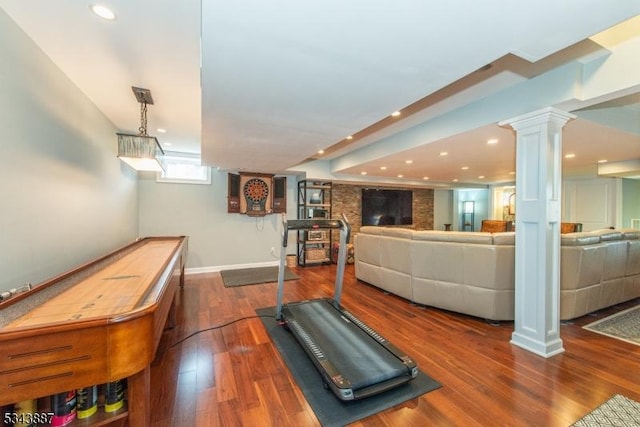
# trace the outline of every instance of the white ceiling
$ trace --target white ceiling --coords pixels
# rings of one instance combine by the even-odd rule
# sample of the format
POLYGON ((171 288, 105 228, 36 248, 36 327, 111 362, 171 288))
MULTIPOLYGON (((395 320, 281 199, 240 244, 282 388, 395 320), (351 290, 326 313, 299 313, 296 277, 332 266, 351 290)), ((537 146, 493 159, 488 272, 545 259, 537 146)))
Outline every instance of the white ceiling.
MULTIPOLYGON (((406 178, 429 181, 483 183, 510 180, 514 164, 514 134, 491 121, 444 137, 370 157, 353 155, 403 134, 432 119, 508 88, 568 61, 595 54, 577 48, 587 38, 640 13, 640 0, 611 3, 598 0, 540 0, 533 2, 455 0, 441 3, 407 0, 384 2, 329 0, 313 4, 290 0, 240 0, 236 1, 104 0, 117 16, 115 21, 105 22, 90 12, 91 1, 77 0, 42 1, 0 0, 0 6, 104 113, 120 131, 134 132, 139 127, 139 107, 129 87, 136 86, 151 89, 155 104, 148 109, 149 133, 156 135, 166 150, 202 153, 203 162, 222 169, 279 172, 292 168, 324 149, 331 160, 348 166, 334 168, 343 175, 395 177, 401 170, 406 178), (415 104, 417 111, 389 120, 389 113, 415 104), (493 63, 486 78, 473 72, 493 63), (488 137, 500 139, 499 145, 485 146, 488 137), (560 51, 552 62, 546 57, 560 51), (357 136, 351 141, 344 140, 347 135, 357 136), (448 150, 446 158, 436 155, 448 150)), ((565 170, 591 167, 604 156, 610 161, 640 157, 640 137, 579 118, 567 125, 564 137, 565 152, 577 151, 576 159, 565 161, 565 170)), ((640 109, 630 110, 640 124, 640 109)), ((593 107, 593 99, 580 106, 593 107)))

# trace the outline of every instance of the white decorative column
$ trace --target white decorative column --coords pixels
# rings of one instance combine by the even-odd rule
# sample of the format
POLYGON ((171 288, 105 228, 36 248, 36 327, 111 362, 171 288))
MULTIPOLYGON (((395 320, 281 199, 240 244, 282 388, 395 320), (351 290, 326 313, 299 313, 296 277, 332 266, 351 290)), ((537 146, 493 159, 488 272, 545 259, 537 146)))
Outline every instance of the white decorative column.
POLYGON ((552 108, 547 108, 501 122, 500 126, 509 125, 516 131, 516 198, 515 283, 515 320, 511 343, 545 357, 551 357, 564 351, 559 332, 560 274, 560 241, 562 158, 562 128, 574 115, 552 108))

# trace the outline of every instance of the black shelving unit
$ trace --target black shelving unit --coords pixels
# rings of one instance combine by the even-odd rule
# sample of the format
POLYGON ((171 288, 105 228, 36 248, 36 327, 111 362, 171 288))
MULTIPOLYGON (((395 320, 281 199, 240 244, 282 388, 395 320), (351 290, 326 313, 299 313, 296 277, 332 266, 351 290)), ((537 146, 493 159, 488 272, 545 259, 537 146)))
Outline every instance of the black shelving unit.
MULTIPOLYGON (((302 180, 298 182, 298 219, 331 219, 331 199, 332 183, 329 181, 307 180, 302 180)), ((301 230, 297 232, 297 262, 299 266, 305 266, 326 264, 331 262, 331 230, 317 230, 303 231, 301 230)))
POLYGON ((474 231, 475 202, 471 201, 464 201, 463 204, 461 223, 461 231, 474 231))

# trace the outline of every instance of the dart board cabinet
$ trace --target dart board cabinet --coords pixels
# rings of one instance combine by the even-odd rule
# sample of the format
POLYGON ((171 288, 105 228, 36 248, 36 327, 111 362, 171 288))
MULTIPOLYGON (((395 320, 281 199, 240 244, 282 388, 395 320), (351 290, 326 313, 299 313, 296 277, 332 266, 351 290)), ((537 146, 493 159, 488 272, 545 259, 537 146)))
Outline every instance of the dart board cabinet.
POLYGON ((273 213, 282 213, 286 212, 286 177, 276 177, 272 174, 239 172, 239 174, 228 173, 228 198, 227 209, 229 213, 236 213, 245 214, 251 216, 263 216, 273 213))

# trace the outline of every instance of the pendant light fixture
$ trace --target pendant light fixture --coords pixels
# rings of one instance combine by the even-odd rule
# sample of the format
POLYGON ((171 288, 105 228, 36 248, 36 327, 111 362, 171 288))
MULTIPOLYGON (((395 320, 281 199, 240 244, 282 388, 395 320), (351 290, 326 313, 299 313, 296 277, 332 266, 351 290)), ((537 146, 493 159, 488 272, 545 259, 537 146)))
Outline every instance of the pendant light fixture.
POLYGON ((163 169, 162 160, 164 153, 156 137, 147 135, 147 105, 153 105, 153 100, 151 96, 150 90, 134 87, 132 87, 133 92, 141 106, 139 133, 137 135, 121 133, 117 133, 118 139, 118 157, 137 171, 160 171, 163 169))

